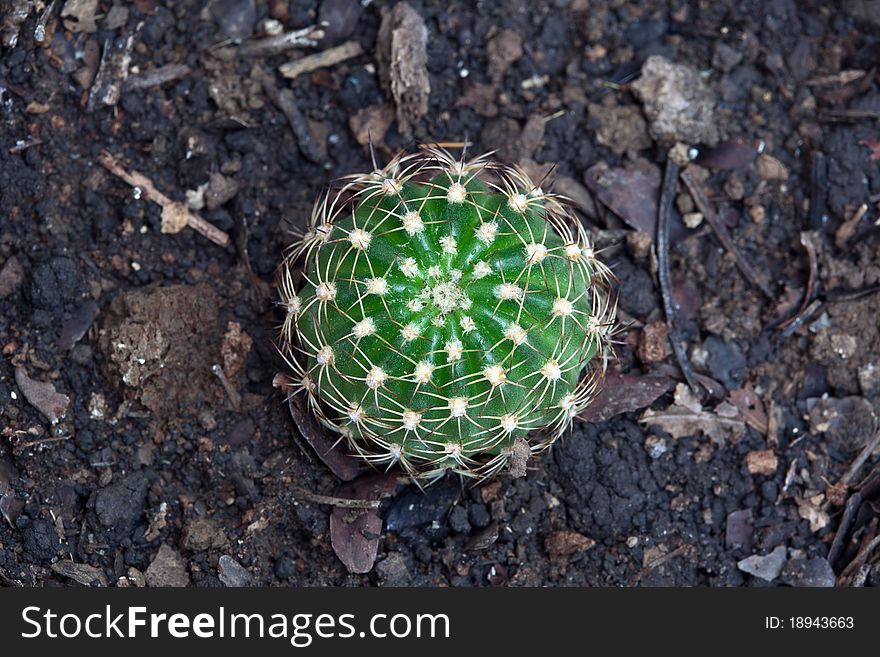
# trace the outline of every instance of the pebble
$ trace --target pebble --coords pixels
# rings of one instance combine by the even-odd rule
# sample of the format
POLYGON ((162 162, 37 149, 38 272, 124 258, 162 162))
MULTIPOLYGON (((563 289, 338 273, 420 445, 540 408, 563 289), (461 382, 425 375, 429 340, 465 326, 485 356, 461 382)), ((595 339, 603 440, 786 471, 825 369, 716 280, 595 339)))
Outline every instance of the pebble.
POLYGON ((727 44, 723 41, 719 40, 715 42, 712 63, 713 67, 723 72, 727 73, 737 66, 743 60, 743 54, 727 44))
POLYGON ((144 575, 147 584, 151 587, 184 587, 189 585, 190 580, 184 561, 178 552, 166 544, 162 544, 153 560, 144 575))
POLYGON ((756 167, 759 177, 765 180, 787 180, 789 176, 788 168, 780 161, 771 155, 764 153, 759 156, 756 163, 756 167))
POLYGON ((218 528, 212 519, 204 518, 198 518, 188 522, 185 526, 181 534, 181 546, 185 549, 195 552, 199 552, 214 548, 222 547, 226 542, 226 537, 222 529, 218 528))
POLYGON ((454 531, 460 534, 469 534, 472 528, 469 521, 467 512, 463 507, 456 505, 449 514, 449 525, 454 531))
POLYGON ((0 299, 4 299, 10 295, 20 286, 24 279, 24 274, 23 269, 17 257, 13 255, 8 258, 0 270, 0 299))
POLYGON ((787 562, 781 573, 781 581, 791 586, 804 587, 834 587, 836 582, 836 576, 829 562, 824 557, 816 557, 809 559, 793 559, 787 562))
POLYGON ((375 568, 381 585, 389 587, 398 587, 410 585, 412 578, 404 556, 398 552, 392 552, 385 557, 381 562, 377 563, 375 568))
POLYGON ((147 476, 141 472, 133 472, 127 476, 98 491, 95 500, 95 511, 101 524, 108 528, 118 528, 126 530, 132 527, 142 515, 149 483, 147 476))
POLYGON ((414 486, 410 486, 394 498, 386 518, 386 528, 390 531, 398 532, 408 528, 421 527, 437 522, 441 522, 460 495, 461 487, 458 481, 450 480, 429 487, 425 492, 414 486))
POLYGON ((857 376, 861 392, 867 397, 871 397, 880 396, 880 367, 873 363, 869 363, 858 368, 857 376))
POLYGON ((210 11, 219 28, 225 35, 238 42, 248 38, 253 34, 256 18, 256 11, 255 0, 218 0, 210 4, 210 11))
POLYGON ((651 134, 659 141, 668 143, 678 141, 694 144, 700 143, 715 145, 719 138, 714 95, 697 70, 690 66, 673 62, 659 55, 649 56, 643 65, 640 77, 631 87, 644 106, 645 114, 649 117, 651 134))
POLYGON ((245 568, 229 555, 222 555, 219 560, 218 565, 218 575, 220 580, 226 587, 239 588, 253 586, 254 582, 253 576, 245 568))
POLYGON ((784 545, 780 545, 767 555, 753 555, 742 560, 737 563, 739 570, 769 582, 773 581, 779 576, 787 557, 787 549, 784 545))
POLYGON ((481 529, 487 527, 491 521, 491 517, 487 508, 483 503, 474 503, 469 506, 468 511, 468 519, 470 524, 474 527, 481 528, 481 529))
POLYGON ((728 514, 727 518, 725 538, 725 544, 728 549, 741 548, 750 548, 752 544, 753 524, 753 515, 751 509, 745 509, 732 512, 728 514))
POLYGON ((746 360, 739 348, 734 343, 726 342, 717 336, 711 335, 704 341, 703 346, 706 352, 706 366, 711 376, 719 381, 729 390, 737 389, 745 379, 747 364, 746 360))

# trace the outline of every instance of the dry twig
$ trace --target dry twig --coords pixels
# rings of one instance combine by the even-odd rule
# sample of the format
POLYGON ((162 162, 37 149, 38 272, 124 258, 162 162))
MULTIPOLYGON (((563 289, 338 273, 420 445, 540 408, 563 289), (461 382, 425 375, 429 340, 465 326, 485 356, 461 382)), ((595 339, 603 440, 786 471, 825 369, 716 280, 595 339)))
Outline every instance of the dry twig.
POLYGON ((692 391, 699 397, 700 392, 694 372, 685 352, 676 320, 676 307, 672 292, 669 259, 669 221, 672 210, 672 205, 676 190, 679 168, 670 157, 667 161, 661 189, 657 225, 656 246, 658 266, 658 277, 663 300, 669 339, 683 375, 692 391))
POLYGON ((364 52, 362 47, 358 41, 351 40, 340 45, 281 65, 278 70, 285 78, 293 79, 302 74, 323 68, 330 67, 347 60, 359 56, 364 52))
POLYGON ((740 252, 736 246, 729 232, 718 217, 713 207, 707 198, 700 184, 689 171, 682 171, 681 177, 696 205, 715 233, 724 248, 732 254, 737 265, 745 277, 769 299, 773 299, 775 295, 766 283, 740 252))
POLYGON ((183 203, 174 201, 157 190, 152 181, 142 174, 134 170, 128 171, 108 151, 102 151, 98 157, 98 162, 111 173, 133 187, 139 189, 149 199, 162 207, 161 224, 161 233, 174 234, 180 232, 184 227, 189 226, 219 246, 224 247, 230 245, 230 239, 228 234, 214 226, 198 215, 189 211, 183 203))

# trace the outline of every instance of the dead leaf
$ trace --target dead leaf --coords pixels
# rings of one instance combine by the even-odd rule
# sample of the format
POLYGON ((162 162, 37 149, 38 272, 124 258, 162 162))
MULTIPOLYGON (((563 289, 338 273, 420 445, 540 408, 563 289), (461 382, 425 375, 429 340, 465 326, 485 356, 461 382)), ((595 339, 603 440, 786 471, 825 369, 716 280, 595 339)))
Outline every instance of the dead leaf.
POLYGON ((754 391, 748 388, 742 388, 731 391, 727 400, 741 412, 747 424, 760 433, 766 435, 768 431, 768 419, 761 399, 756 395, 754 391))
POLYGON ((723 445, 727 439, 737 440, 745 430, 745 422, 736 408, 726 402, 722 402, 712 411, 702 410, 697 401, 695 405, 691 399, 680 396, 679 400, 689 405, 685 406, 674 404, 662 411, 646 410, 639 421, 643 424, 655 426, 676 438, 688 437, 703 433, 719 445, 723 445))
POLYGON ((335 475, 344 481, 354 480, 360 472, 360 466, 357 460, 345 452, 338 437, 331 437, 328 432, 304 406, 303 400, 298 396, 291 396, 288 400, 288 405, 293 419, 303 437, 321 460, 335 475))
POLYGON ((69 397, 56 391, 53 384, 49 382, 42 382, 31 379, 23 367, 19 366, 15 371, 15 381, 28 402, 43 414, 52 424, 56 424, 66 411, 70 402, 69 397))
POLYGON ((3 8, 2 24, 0 24, 0 42, 3 46, 11 49, 17 46, 21 25, 28 17, 33 8, 33 4, 32 0, 15 0, 10 3, 4 3, 3 8))
POLYGON ((370 106, 363 108, 349 118, 349 127, 357 143, 365 147, 371 143, 384 147, 385 136, 393 121, 395 116, 394 108, 389 103, 370 105, 370 106))
MULTIPOLYGON (((337 556, 351 573, 365 573, 371 570, 375 561, 382 529, 382 520, 374 509, 358 509, 339 507, 334 507, 330 519, 330 528, 331 544, 337 556)), ((387 474, 369 473, 352 481, 344 483, 337 489, 336 496, 341 498, 361 500, 376 500, 393 493, 396 487, 397 475, 393 473, 387 474)))
POLYGON ((622 413, 639 410, 648 406, 673 387, 674 379, 661 375, 639 375, 619 374, 611 372, 607 374, 603 380, 600 388, 587 408, 578 415, 580 419, 590 422, 601 422, 622 413))
POLYGON ((596 544, 595 540, 576 532, 570 531, 552 531, 545 539, 545 547, 549 555, 551 560, 558 560, 589 549, 596 544))
MULTIPOLYGON (((642 231, 653 238, 656 232, 660 182, 660 171, 653 167, 647 170, 633 167, 629 168, 613 168, 604 163, 598 163, 587 170, 584 176, 585 184, 594 195, 632 228, 642 231)), ((669 233, 670 243, 674 243, 686 237, 690 231, 685 227, 677 210, 673 208, 670 218, 669 233)))
POLYGON ((107 587, 108 581, 103 571, 95 567, 85 564, 80 564, 67 560, 63 560, 52 564, 51 568, 57 574, 63 577, 69 578, 84 586, 96 586, 107 587))

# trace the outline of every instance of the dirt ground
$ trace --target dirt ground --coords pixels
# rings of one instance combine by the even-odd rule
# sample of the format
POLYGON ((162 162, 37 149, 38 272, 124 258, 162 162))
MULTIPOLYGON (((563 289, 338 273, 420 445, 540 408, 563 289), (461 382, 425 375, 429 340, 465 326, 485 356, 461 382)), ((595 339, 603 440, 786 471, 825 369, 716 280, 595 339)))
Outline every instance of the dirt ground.
POLYGON ((0 584, 12 586, 122 585, 467 586, 728 586, 880 584, 878 451, 871 446, 880 413, 880 129, 880 8, 876 2, 558 0, 546 2, 410 2, 427 29, 427 96, 409 107, 380 81, 379 24, 394 3, 323 0, 113 1, 36 3, 0 2, 0 339, 0 584), (489 149, 541 176, 551 168, 554 189, 570 197, 616 275, 623 328, 605 395, 554 449, 532 463, 525 479, 502 478, 480 487, 450 479, 422 491, 402 484, 382 504, 383 527, 373 570, 351 575, 330 546, 330 506, 302 499, 301 491, 333 496, 339 481, 303 445, 273 376, 286 368, 272 345, 280 318, 273 275, 293 229, 302 229, 319 192, 339 175, 370 170, 369 138, 379 160, 422 143, 471 141, 473 154, 489 149), (667 156, 678 160, 709 199, 703 208, 682 181, 675 194, 669 255, 680 340, 695 375, 709 390, 700 401, 688 391, 669 340, 651 241, 667 156), (309 28, 325 20, 318 42, 274 53, 254 46, 276 32, 309 28), (285 79, 278 67, 350 42, 344 60, 285 79), (212 240, 173 221, 181 202, 222 232, 212 240), (149 179, 168 205, 165 212, 143 184, 132 186, 111 170, 113 163, 149 179), (730 235, 740 258, 724 248, 705 215, 707 206, 730 235), (742 262, 769 288, 766 295, 741 273, 742 262))

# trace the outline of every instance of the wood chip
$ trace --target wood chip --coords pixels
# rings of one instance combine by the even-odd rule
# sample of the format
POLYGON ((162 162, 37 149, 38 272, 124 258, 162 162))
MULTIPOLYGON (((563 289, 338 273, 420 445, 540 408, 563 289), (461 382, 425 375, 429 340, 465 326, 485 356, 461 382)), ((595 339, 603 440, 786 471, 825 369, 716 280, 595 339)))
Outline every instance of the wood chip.
POLYGON ((37 381, 30 378, 24 368, 20 366, 15 369, 15 380, 26 400, 46 417, 52 424, 56 424, 64 415, 70 403, 70 398, 56 391, 52 383, 37 381))
POLYGON ((294 79, 300 75, 323 68, 327 68, 360 55, 364 52, 361 44, 357 41, 351 40, 340 45, 281 65, 278 69, 284 78, 294 79))
POLYGON ((756 474, 768 476, 775 474, 778 468, 778 459, 773 450, 758 450, 747 453, 745 458, 747 469, 750 474, 756 474))
POLYGON ((407 136, 411 134, 413 125, 428 112, 428 99, 431 91, 427 67, 427 27, 418 12, 406 2, 400 2, 384 14, 377 38, 377 58, 379 66, 379 75, 382 85, 395 101, 397 112, 398 128, 401 134, 407 136))

